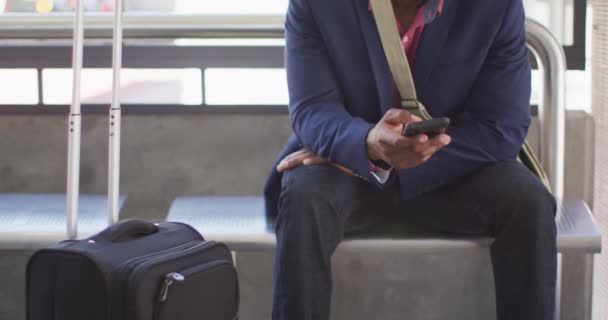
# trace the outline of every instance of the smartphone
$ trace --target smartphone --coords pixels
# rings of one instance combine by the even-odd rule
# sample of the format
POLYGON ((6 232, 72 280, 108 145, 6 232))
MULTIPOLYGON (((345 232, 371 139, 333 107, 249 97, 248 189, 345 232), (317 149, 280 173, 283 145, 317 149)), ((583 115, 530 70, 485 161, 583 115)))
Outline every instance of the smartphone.
POLYGON ((437 118, 429 120, 418 122, 410 123, 404 126, 403 130, 402 135, 409 137, 412 137, 421 134, 426 134, 430 139, 442 133, 444 133, 449 126, 450 122, 450 118, 444 117, 442 118, 437 118))

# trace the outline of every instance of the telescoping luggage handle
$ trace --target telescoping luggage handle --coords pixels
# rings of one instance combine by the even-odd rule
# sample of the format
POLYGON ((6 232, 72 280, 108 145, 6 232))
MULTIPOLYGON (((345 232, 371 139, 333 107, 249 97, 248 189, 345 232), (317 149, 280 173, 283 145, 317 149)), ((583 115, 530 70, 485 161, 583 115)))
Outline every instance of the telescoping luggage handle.
MULTIPOLYGON (((81 135, 81 78, 83 63, 84 21, 84 0, 77 0, 74 21, 72 62, 73 76, 73 93, 68 122, 68 157, 66 203, 67 207, 67 235, 69 239, 76 239, 78 235, 78 213, 81 135)), ((115 0, 114 17, 113 50, 112 68, 113 70, 112 99, 109 114, 109 147, 108 194, 108 224, 112 225, 118 221, 119 207, 120 155, 121 115, 120 96, 120 73, 122 65, 122 22, 123 0, 115 0)))

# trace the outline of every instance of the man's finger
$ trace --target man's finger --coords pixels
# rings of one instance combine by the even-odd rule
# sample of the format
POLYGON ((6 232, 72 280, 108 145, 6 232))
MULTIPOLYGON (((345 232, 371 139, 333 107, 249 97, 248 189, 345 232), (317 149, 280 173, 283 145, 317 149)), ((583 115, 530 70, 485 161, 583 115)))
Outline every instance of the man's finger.
POLYGON ((392 145, 400 149, 406 148, 410 148, 415 142, 415 140, 409 137, 399 136, 397 137, 395 137, 393 141, 394 141, 392 145))
POLYGON ((421 156, 424 158, 430 157, 431 156, 435 153, 441 149, 441 147, 439 146, 432 146, 427 148, 426 148, 420 152, 421 156))
POLYGON ((403 136, 400 135, 391 137, 390 144, 392 146, 399 148, 409 148, 414 147, 414 148, 418 145, 422 145, 427 144, 429 140, 427 136, 423 134, 421 134, 413 137, 409 137, 403 136))
POLYGON ((338 164, 332 163, 331 164, 332 166, 342 171, 347 174, 351 175, 352 176, 356 176, 353 171, 345 167, 338 164))
POLYGON ((290 170, 303 164, 304 160, 312 157, 316 157, 316 155, 309 151, 304 152, 300 152, 294 153, 282 160, 277 167, 277 171, 282 172, 290 170))
POLYGON ((438 146, 441 148, 442 148, 450 144, 451 142, 451 138, 449 135, 445 134, 440 134, 429 141, 434 145, 438 146))
POLYGON ((301 149, 301 150, 294 152, 290 154, 285 157, 284 157, 282 161, 289 160, 294 159, 292 158, 298 157, 305 154, 312 153, 312 152, 306 149, 301 149))
POLYGON ((303 159, 303 165, 309 166, 320 165, 325 164, 329 162, 328 160, 324 158, 319 156, 315 156, 315 157, 305 159, 304 161, 303 159))
POLYGON ((290 169, 289 164, 289 162, 285 160, 283 160, 277 165, 276 170, 279 172, 284 172, 290 169))
POLYGON ((445 134, 441 134, 435 138, 444 146, 446 146, 450 144, 451 142, 451 138, 449 135, 445 134))
POLYGON ((387 111, 383 118, 383 121, 393 125, 407 124, 408 123, 421 121, 420 118, 407 111, 403 109, 394 108, 387 111))
MULTIPOLYGON (((438 136, 430 140, 426 143, 415 148, 415 151, 420 153, 423 157, 428 158, 446 146, 450 144, 451 138, 446 135, 441 135, 443 136, 438 136)), ((426 162, 427 158, 423 161, 426 162)))
POLYGON ((303 161, 304 160, 299 160, 296 158, 297 159, 285 160, 281 161, 277 167, 277 171, 280 172, 282 172, 290 170, 295 168, 301 165, 303 161))
POLYGON ((422 154, 423 153, 432 148, 436 147, 436 145, 428 141, 427 142, 421 143, 416 142, 413 146, 412 149, 414 152, 422 154))

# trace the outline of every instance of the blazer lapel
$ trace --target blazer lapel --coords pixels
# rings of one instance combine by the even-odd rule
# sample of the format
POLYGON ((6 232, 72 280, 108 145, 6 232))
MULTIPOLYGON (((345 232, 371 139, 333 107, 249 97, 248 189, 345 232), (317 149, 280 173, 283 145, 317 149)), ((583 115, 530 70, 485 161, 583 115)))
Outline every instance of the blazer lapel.
POLYGON ((383 50, 381 42, 372 13, 369 10, 369 0, 355 0, 355 9, 357 13, 365 42, 367 47, 374 77, 376 83, 380 106, 382 115, 389 109, 395 106, 395 89, 391 72, 383 50))
MULTIPOLYGON (((354 0, 355 6, 364 38, 367 47, 380 101, 380 106, 383 114, 389 109, 395 106, 395 90, 394 81, 386 58, 372 13, 369 10, 369 0, 354 0)), ((416 53, 415 63, 412 67, 412 71, 417 93, 420 97, 422 91, 436 62, 436 58, 443 46, 449 33, 450 27, 454 20, 455 14, 459 0, 445 0, 442 14, 438 17, 430 24, 426 26, 416 53)))
POLYGON ((449 34, 455 15, 459 0, 445 0, 442 14, 429 24, 425 26, 419 46, 416 52, 415 62, 412 68, 414 82, 416 86, 419 99, 423 88, 425 88, 426 83, 437 61, 437 57, 441 51, 449 34))

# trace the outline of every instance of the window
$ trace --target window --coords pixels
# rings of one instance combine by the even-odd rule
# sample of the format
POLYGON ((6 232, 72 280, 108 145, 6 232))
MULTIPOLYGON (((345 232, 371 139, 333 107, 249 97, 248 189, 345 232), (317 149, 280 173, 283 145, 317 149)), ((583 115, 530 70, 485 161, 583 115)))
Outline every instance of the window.
POLYGON ((582 70, 585 68, 586 36, 586 31, 587 4, 586 0, 524 0, 524 4, 526 11, 528 17, 537 21, 548 27, 558 40, 564 47, 568 61, 568 68, 582 70))
POLYGON ((574 40, 574 36, 573 32, 574 28, 574 0, 524 0, 524 4, 527 16, 539 22, 548 27, 560 42, 564 45, 572 45, 574 40))
MULTIPOLYGON (((202 101, 202 78, 200 69, 123 69, 121 76, 121 102, 125 104, 153 104, 194 105, 200 105, 202 101)), ((111 101, 112 69, 84 69, 81 81, 81 102, 89 104, 109 104, 111 101)), ((72 69, 44 69, 42 74, 43 78, 43 100, 45 104, 54 105, 67 105, 71 103, 72 95, 72 69)))
MULTIPOLYGON (((174 11, 180 13, 194 13, 217 14, 273 14, 282 15, 286 12, 288 1, 286 0, 199 0, 173 0, 174 4, 174 11)), ((145 10, 146 3, 152 3, 159 0, 127 0, 134 2, 140 2, 140 7, 134 6, 131 10, 145 10)))
MULTIPOLYGON (((566 72, 566 110, 582 110, 587 112, 591 111, 591 77, 590 72, 577 70, 571 70, 566 72)), ((532 86, 531 105, 537 105, 541 102, 542 88, 542 74, 537 70, 532 71, 532 86)))
POLYGON ((38 75, 36 69, 0 69, 0 105, 34 105, 39 103, 38 90, 38 75))
POLYGON ((231 69, 215 68, 210 68, 205 71, 205 96, 207 105, 286 105, 288 101, 287 87, 285 69, 249 69, 235 68, 231 69))
MULTIPOLYGON (((528 17, 536 20, 548 27, 565 47, 568 63, 570 69, 585 69, 585 40, 586 0, 523 0, 528 17)), ((182 14, 229 15, 260 15, 281 17, 285 14, 288 4, 288 0, 124 0, 126 12, 151 13, 158 12, 182 14)), ((75 0, 0 0, 0 12, 37 12, 42 13, 73 11, 75 0)), ((84 0, 87 11, 109 12, 113 10, 114 0, 84 0)), ((162 20, 157 22, 161 24, 162 20)))
MULTIPOLYGON (((126 11, 153 12, 161 12, 219 14, 282 14, 286 11, 288 0, 125 0, 124 4, 126 11)), ((34 12, 43 13, 72 11, 75 5, 75 0, 0 0, 0 12, 34 12)), ((115 0, 84 0, 86 11, 94 11, 109 12, 113 10, 115 0)))

